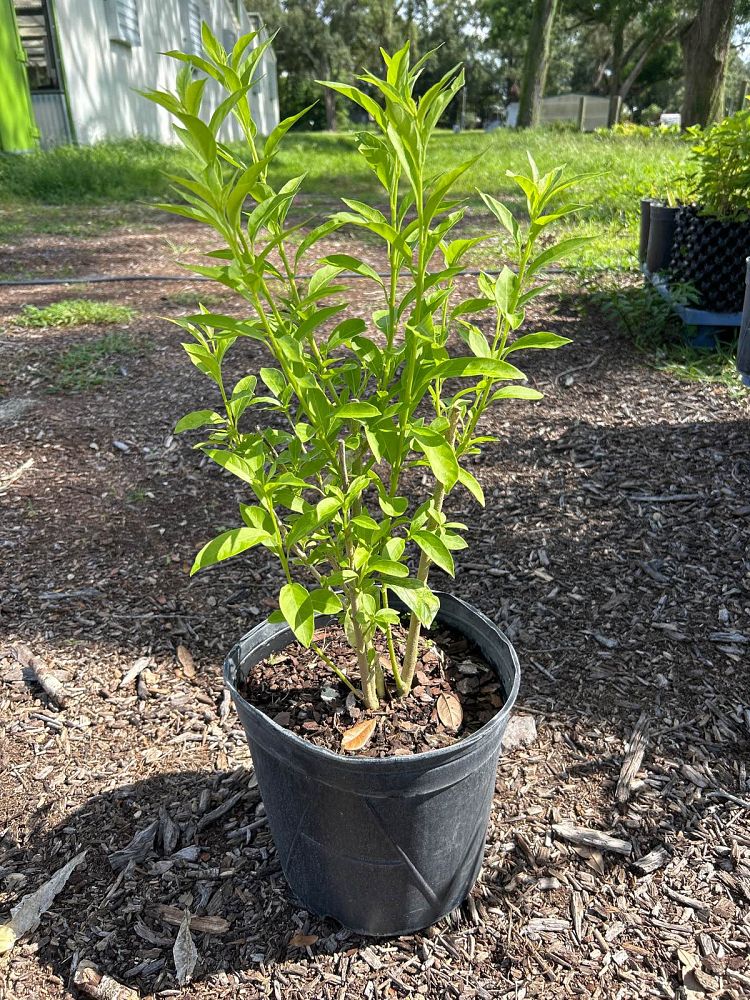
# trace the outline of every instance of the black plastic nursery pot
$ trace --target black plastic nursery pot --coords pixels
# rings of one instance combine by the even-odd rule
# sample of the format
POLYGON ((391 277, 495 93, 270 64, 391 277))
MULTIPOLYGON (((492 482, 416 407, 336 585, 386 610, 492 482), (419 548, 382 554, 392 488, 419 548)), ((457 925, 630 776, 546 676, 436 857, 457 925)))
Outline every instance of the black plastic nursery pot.
POLYGON ((743 307, 745 284, 746 259, 750 253, 750 221, 727 220, 704 215, 698 205, 684 205, 678 209, 671 260, 669 266, 672 283, 691 285, 697 294, 697 304, 704 309, 720 312, 740 312, 743 307))
POLYGON ((737 352, 737 368, 745 385, 750 386, 750 256, 746 261, 746 276, 745 293, 737 352))
POLYGON ((643 198, 640 202, 639 250, 638 255, 639 263, 646 263, 649 236, 651 207, 654 200, 650 198, 643 198))
POLYGON ((247 736, 263 801, 284 874, 294 893, 310 911, 339 920, 347 928, 366 935, 389 936, 411 933, 431 924, 457 907, 466 898, 481 868, 502 738, 519 690, 520 669, 515 650, 496 626, 478 610, 452 595, 438 594, 441 606, 435 622, 453 629, 474 643, 496 673, 505 704, 482 728, 450 746, 413 755, 373 758, 338 755, 306 741, 274 722, 240 695, 237 685, 259 662, 293 642, 292 631, 284 624, 262 623, 246 634, 228 655, 223 674, 247 736))
POLYGON ((652 201, 650 207, 648 237, 646 260, 648 270, 653 274, 667 269, 671 262, 676 219, 678 208, 662 205, 652 201))

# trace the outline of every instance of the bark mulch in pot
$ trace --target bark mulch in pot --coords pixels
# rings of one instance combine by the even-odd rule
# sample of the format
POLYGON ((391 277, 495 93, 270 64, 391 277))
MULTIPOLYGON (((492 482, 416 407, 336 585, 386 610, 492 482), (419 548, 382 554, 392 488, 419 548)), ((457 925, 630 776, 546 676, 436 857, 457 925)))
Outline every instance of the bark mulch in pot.
MULTIPOLYGON (((376 644, 386 674, 387 692, 379 710, 369 712, 313 651, 295 642, 255 666, 239 690, 245 699, 291 732, 333 752, 351 752, 361 756, 407 755, 448 746, 475 732, 501 709, 504 701, 496 674, 466 637, 440 627, 421 641, 414 686, 408 699, 398 699, 388 677, 388 654, 382 636, 376 644), (376 727, 363 746, 349 749, 345 737, 351 729, 373 718, 376 727)), ((338 667, 357 681, 353 665, 354 655, 338 623, 319 630, 315 640, 338 667)), ((397 658, 402 659, 406 636, 405 629, 397 629, 394 636, 397 658)))

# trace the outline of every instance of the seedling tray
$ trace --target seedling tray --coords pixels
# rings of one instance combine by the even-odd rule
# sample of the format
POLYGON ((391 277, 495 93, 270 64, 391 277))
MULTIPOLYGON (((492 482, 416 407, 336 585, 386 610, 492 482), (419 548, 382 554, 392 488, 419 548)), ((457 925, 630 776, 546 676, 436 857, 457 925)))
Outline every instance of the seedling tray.
POLYGON ((693 347, 713 348, 717 347, 717 334, 719 330, 729 327, 741 328, 742 312, 727 313, 704 310, 684 305, 675 301, 670 289, 668 279, 661 273, 652 274, 644 262, 640 267, 645 278, 670 305, 673 311, 687 327, 702 327, 688 341, 693 347))

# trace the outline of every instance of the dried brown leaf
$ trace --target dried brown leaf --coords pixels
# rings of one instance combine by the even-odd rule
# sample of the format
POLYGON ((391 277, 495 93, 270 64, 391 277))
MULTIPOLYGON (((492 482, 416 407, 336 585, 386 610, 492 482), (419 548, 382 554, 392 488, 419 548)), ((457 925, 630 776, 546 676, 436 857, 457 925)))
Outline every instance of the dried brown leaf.
POLYGON ((289 940, 289 948, 304 948, 315 944, 319 939, 317 935, 297 933, 289 940))
POLYGON ((86 857, 85 849, 67 863, 36 891, 23 897, 18 904, 11 909, 11 917, 8 923, 0 926, 0 954, 10 951, 17 940, 38 927, 42 917, 51 907, 55 898, 65 886, 74 870, 86 857))
POLYGON ((436 706, 438 718, 445 728, 454 732, 458 731, 463 721, 463 711, 460 703, 457 697, 452 694, 441 694, 437 700, 436 706))
POLYGON ((182 666, 185 676, 189 678, 192 678, 196 676, 196 671, 193 658, 189 650, 184 645, 180 644, 177 648, 176 652, 178 660, 182 666))
POLYGON ((356 751, 365 747, 370 740, 375 730, 378 721, 374 719, 369 719, 360 722, 345 731, 342 736, 341 745, 342 750, 356 751))

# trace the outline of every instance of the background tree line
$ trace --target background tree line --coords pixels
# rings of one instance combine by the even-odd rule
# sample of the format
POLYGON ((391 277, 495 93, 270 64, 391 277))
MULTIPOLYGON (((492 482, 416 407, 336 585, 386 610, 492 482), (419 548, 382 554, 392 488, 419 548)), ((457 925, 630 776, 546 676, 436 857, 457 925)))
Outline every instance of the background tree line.
POLYGON ((750 71, 742 57, 742 35, 750 19, 750 0, 521 0, 371 0, 245 0, 278 35, 274 44, 278 62, 279 93, 283 114, 291 114, 317 101, 305 123, 306 127, 336 129, 350 125, 349 112, 331 91, 321 91, 315 80, 352 78, 362 67, 376 67, 380 45, 391 49, 408 37, 419 53, 439 46, 436 56, 428 65, 421 85, 428 87, 459 61, 465 65, 467 84, 463 101, 443 125, 464 124, 468 127, 496 120, 509 100, 521 98, 519 125, 536 124, 542 95, 572 92, 610 96, 610 123, 624 103, 633 107, 636 119, 649 120, 663 110, 683 112, 683 125, 708 123, 737 105, 742 83, 750 71))

